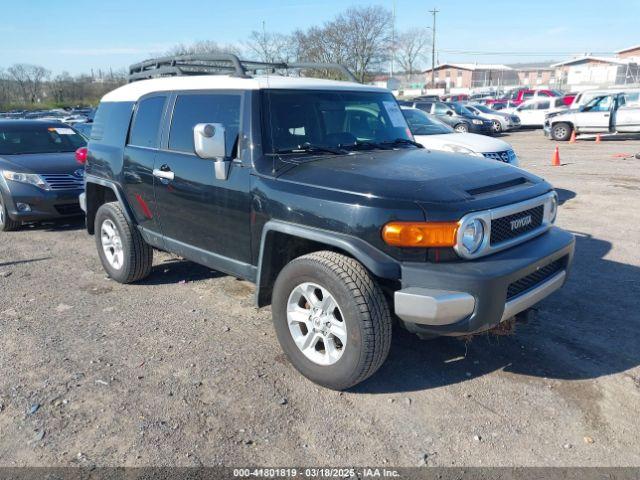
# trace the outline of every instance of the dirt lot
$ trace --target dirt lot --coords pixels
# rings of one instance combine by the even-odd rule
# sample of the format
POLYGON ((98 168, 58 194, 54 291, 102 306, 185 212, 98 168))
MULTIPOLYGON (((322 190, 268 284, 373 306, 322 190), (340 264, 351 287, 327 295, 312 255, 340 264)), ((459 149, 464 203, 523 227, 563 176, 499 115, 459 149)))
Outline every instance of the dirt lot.
POLYGON ((203 465, 421 465, 640 465, 640 252, 640 160, 617 158, 613 155, 640 152, 639 140, 579 141, 577 145, 561 144, 562 167, 549 166, 554 143, 544 140, 539 130, 503 136, 514 145, 524 167, 548 179, 558 188, 562 202, 558 224, 578 235, 575 267, 566 288, 541 303, 537 318, 509 337, 479 337, 469 344, 451 338, 425 341, 396 330, 390 356, 380 373, 351 392, 339 393, 318 388, 296 373, 284 360, 271 327, 269 309, 254 309, 251 285, 164 254, 156 254, 153 275, 144 283, 125 287, 105 278, 92 241, 78 224, 37 226, 0 237, 0 466, 31 465, 203 465))

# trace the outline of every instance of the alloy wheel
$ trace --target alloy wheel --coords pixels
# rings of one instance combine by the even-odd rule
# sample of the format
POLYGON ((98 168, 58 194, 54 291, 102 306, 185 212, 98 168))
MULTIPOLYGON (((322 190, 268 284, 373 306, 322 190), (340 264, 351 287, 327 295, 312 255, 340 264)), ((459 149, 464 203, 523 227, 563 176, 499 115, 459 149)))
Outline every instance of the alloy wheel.
POLYGON ((290 333, 297 347, 308 359, 317 364, 325 366, 335 364, 342 356, 347 344, 347 328, 340 307, 332 294, 326 289, 315 283, 306 282, 299 285, 292 290, 287 303, 287 321, 290 333))
POLYGON ((124 261, 124 252, 120 235, 115 225, 111 219, 105 219, 101 226, 101 232, 100 232, 103 251, 108 262, 114 269, 119 270, 122 268, 124 261))

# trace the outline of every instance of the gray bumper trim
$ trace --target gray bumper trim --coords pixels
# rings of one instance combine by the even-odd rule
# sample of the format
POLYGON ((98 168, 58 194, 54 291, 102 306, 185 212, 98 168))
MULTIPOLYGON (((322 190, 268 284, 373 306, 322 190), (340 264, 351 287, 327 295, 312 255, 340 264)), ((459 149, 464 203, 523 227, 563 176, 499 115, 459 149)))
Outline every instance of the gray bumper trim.
POLYGON ((395 311, 396 315, 406 322, 427 325, 448 325, 461 320, 472 314, 475 308, 475 298, 467 293, 443 290, 430 289, 417 287, 410 287, 395 292, 394 297, 395 311))
POLYGON ((79 195, 79 201, 80 207, 86 214, 87 209, 86 208, 86 195, 84 192, 79 195))
POLYGON ((507 302, 505 306, 501 321, 504 321, 529 308, 560 288, 564 283, 566 276, 566 271, 563 270, 531 290, 507 302))

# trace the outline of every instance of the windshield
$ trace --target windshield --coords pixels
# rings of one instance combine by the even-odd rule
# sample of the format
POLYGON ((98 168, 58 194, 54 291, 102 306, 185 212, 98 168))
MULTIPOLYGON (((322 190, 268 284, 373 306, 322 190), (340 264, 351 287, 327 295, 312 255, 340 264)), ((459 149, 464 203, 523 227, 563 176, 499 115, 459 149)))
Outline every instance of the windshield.
POLYGON ((401 109, 408 123, 413 135, 431 135, 452 133, 454 130, 446 124, 418 109, 401 109))
POLYGON ((53 127, 43 124, 42 126, 36 125, 4 126, 0 124, 0 153, 5 155, 20 154, 51 153, 72 152, 86 145, 85 139, 73 129, 67 126, 53 127))
POLYGON ((479 104, 477 105, 473 105, 473 108, 483 113, 487 113, 489 114, 496 113, 484 105, 479 105, 479 104))
POLYGON ((282 153, 309 145, 333 148, 343 148, 347 146, 355 146, 359 143, 368 142, 372 143, 393 142, 399 139, 413 141, 412 136, 405 119, 393 95, 385 92, 288 90, 265 90, 262 97, 264 116, 264 152, 269 153, 282 153))
POLYGON ((447 104, 456 112, 456 114, 463 116, 475 116, 471 111, 461 104, 457 103, 449 103, 451 104, 447 104))

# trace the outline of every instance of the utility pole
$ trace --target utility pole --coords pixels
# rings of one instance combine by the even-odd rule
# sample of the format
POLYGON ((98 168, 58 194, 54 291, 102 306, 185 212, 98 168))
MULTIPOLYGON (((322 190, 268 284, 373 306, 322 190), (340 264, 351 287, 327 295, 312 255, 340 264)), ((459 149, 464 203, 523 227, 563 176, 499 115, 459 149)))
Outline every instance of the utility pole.
POLYGON ((435 88, 435 63, 436 41, 436 14, 440 12, 435 8, 429 12, 433 15, 432 38, 432 75, 431 73, 432 79, 432 88, 435 88))

